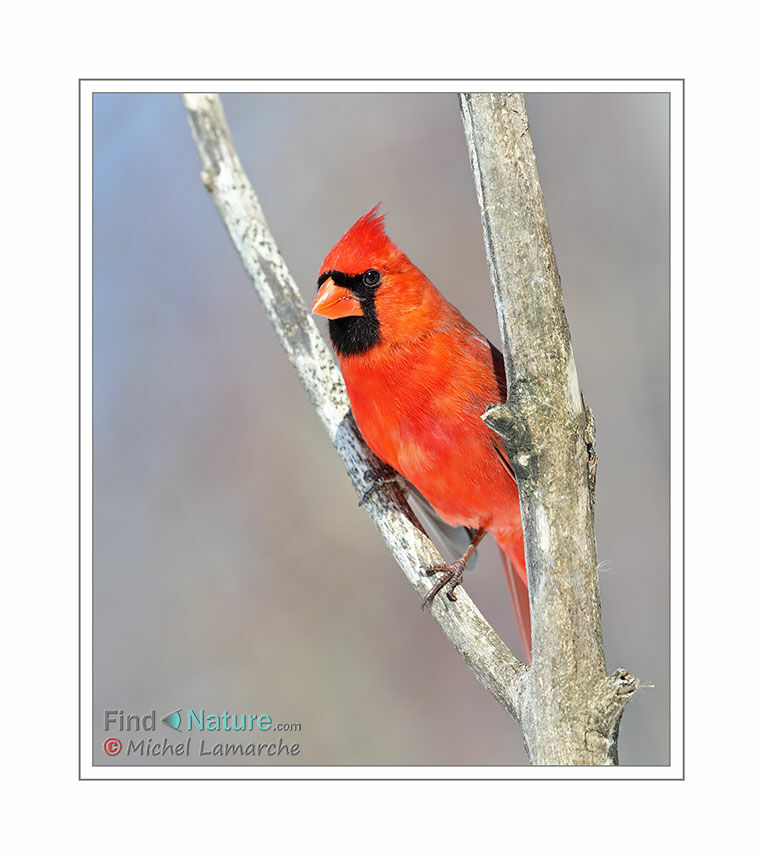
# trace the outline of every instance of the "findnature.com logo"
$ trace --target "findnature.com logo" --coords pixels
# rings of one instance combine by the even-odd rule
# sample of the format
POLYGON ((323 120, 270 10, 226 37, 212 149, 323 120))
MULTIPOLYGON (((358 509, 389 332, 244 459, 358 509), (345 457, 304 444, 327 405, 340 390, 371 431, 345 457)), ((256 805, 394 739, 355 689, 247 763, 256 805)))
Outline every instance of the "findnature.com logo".
POLYGON ((171 739, 166 736, 159 739, 153 736, 157 727, 157 709, 144 714, 127 713, 121 709, 104 710, 104 730, 109 735, 103 742, 103 751, 112 758, 186 758, 195 753, 201 757, 226 758, 238 756, 260 758, 290 759, 300 754, 300 743, 287 743, 282 734, 302 731, 302 724, 295 722, 274 722, 269 714, 254 714, 223 712, 208 712, 204 708, 190 709, 181 708, 161 716, 159 722, 175 732, 188 734, 185 740, 171 739), (237 732, 234 738, 222 740, 218 733, 237 732), (276 739, 271 732, 280 734, 276 739), (117 737, 124 734, 129 736, 125 738, 117 737))

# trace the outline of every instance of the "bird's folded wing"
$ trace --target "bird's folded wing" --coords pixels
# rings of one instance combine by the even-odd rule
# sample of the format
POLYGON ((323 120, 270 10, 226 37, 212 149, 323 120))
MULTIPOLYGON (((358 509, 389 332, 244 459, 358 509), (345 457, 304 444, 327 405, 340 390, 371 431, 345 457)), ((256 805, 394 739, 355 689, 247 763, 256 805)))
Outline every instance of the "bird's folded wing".
MULTIPOLYGON (((419 518, 428 535, 443 553, 446 561, 450 562, 462 556, 470 544, 473 534, 471 530, 463 526, 453 526, 446 523, 436 512, 432 506, 410 482, 406 481, 407 497, 414 511, 419 518)), ((474 551, 467 563, 466 570, 473 570, 477 564, 477 551, 474 551)))

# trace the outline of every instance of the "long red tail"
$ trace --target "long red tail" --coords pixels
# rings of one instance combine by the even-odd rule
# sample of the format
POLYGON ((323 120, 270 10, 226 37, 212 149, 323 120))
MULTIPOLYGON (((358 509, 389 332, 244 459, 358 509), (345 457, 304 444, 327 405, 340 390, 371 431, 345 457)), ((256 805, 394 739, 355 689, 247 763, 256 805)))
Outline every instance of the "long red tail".
POLYGON ((532 655, 531 646, 531 626, 528 588, 522 537, 514 535, 498 534, 496 538, 500 548, 500 554, 510 592, 526 660, 530 664, 532 655))

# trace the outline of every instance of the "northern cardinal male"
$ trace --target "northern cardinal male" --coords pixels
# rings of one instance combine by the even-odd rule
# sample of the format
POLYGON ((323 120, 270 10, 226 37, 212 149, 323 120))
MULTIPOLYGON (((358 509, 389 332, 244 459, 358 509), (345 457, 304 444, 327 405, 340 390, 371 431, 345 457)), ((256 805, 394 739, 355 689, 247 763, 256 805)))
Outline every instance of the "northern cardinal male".
POLYGON ((329 334, 340 364, 356 424, 373 453, 415 486, 445 522, 473 529, 471 543, 463 556, 451 564, 428 571, 442 573, 426 598, 430 601, 443 586, 449 599, 455 600, 454 589, 461 582, 468 558, 489 530, 499 544, 526 656, 530 660, 530 617, 520 511, 516 481, 500 439, 480 418, 489 406, 507 399, 503 355, 450 304, 420 270, 387 238, 378 206, 355 222, 324 259, 312 311, 329 319, 329 334))

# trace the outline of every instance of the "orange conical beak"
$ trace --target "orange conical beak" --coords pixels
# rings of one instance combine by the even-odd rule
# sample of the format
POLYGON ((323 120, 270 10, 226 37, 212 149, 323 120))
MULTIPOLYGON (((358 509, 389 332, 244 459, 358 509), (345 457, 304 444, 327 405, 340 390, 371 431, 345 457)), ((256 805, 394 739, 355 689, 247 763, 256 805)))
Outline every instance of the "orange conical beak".
POLYGON ((312 312, 330 319, 335 319, 353 316, 363 316, 363 311, 360 301, 349 289, 338 286, 331 277, 323 283, 316 296, 312 308, 312 312))

